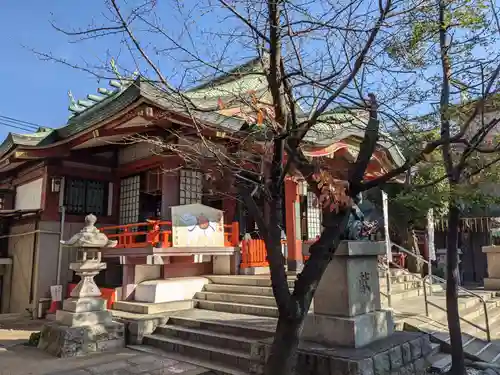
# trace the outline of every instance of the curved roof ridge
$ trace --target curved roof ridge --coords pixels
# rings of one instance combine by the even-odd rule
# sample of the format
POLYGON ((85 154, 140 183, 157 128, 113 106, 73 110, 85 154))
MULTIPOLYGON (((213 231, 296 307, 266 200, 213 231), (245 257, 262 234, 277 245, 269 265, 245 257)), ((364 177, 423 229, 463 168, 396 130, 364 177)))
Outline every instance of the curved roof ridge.
POLYGON ((265 65, 268 59, 267 53, 262 56, 258 56, 250 59, 242 64, 232 68, 228 71, 224 73, 185 91, 186 94, 191 93, 213 87, 232 81, 237 80, 241 78, 246 75, 253 74, 257 73, 256 69, 260 64, 263 59, 265 65))

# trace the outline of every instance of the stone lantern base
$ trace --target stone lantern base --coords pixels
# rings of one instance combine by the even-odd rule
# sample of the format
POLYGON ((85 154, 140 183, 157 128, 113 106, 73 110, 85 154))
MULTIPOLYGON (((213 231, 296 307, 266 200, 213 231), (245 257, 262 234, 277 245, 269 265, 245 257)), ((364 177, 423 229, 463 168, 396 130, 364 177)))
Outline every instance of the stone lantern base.
POLYGON ((60 323, 56 321, 45 325, 42 329, 38 348, 43 350, 48 353, 57 357, 63 358, 87 355, 92 353, 116 350, 125 346, 124 332, 124 328, 123 324, 116 322, 111 322, 107 324, 98 324, 90 326, 77 326, 71 327, 60 323))

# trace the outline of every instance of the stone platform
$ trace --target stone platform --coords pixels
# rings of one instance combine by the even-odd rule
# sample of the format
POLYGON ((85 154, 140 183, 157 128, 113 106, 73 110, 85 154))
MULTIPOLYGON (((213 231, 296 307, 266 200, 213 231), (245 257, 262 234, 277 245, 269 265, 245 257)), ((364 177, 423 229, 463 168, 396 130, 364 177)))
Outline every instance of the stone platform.
POLYGON ((69 327, 58 322, 52 322, 44 325, 42 329, 38 348, 56 357, 65 358, 85 355, 97 352, 102 352, 114 350, 125 347, 125 342, 124 326, 122 323, 112 322, 105 324, 99 324, 87 326, 81 326, 69 327))
MULTIPOLYGON (((429 366, 428 358, 432 353, 432 349, 429 336, 423 333, 405 332, 397 332, 384 339, 376 341, 362 348, 334 347, 329 347, 319 344, 302 340, 299 345, 296 373, 303 375, 386 375, 388 374, 417 375, 424 374, 429 366)), ((250 373, 255 374, 262 374, 265 362, 270 352, 272 338, 252 344, 251 355, 253 363, 250 373)))
POLYGON ((198 292, 202 291, 204 286, 210 282, 207 278, 201 277, 179 277, 177 278, 171 278, 160 280, 152 280, 144 281, 138 284, 135 289, 135 295, 134 299, 136 302, 153 303, 162 303, 187 300, 191 300, 195 295, 198 292))

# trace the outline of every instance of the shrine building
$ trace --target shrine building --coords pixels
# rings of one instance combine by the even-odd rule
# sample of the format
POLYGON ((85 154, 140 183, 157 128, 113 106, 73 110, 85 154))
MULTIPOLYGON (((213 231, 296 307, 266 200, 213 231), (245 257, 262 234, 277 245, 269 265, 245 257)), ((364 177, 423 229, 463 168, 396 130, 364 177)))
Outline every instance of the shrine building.
MULTIPOLYGON (((99 88, 99 95, 89 95, 86 100, 70 101, 71 116, 66 125, 58 128, 42 127, 32 134, 9 134, 0 146, 0 313, 18 313, 37 310, 40 301, 50 297, 50 286, 60 283, 66 296, 68 286, 76 281, 68 265, 75 255, 59 246, 60 240, 68 238, 81 229, 85 215, 92 213, 98 217, 97 226, 111 238, 118 240, 118 246, 103 253, 108 268, 95 279, 99 286, 112 292, 114 301, 133 298, 135 287, 143 281, 197 276, 215 273, 224 274, 266 272, 265 248, 254 223, 238 199, 233 186, 218 183, 219 195, 209 191, 206 165, 201 161, 195 169, 180 156, 164 147, 160 149, 146 137, 155 137, 165 143, 180 142, 180 137, 172 137, 172 131, 192 141, 200 123, 205 136, 224 147, 248 135, 248 129, 258 121, 259 116, 231 98, 251 92, 264 103, 269 97, 265 77, 260 72, 260 64, 255 59, 225 75, 186 92, 186 96, 208 111, 186 111, 179 103, 145 78, 110 80, 111 89, 99 88), (210 243, 202 243, 191 234, 173 236, 179 219, 198 231, 217 221, 219 236, 210 243)), ((304 151, 308 158, 321 158, 339 178, 344 176, 350 164, 354 162, 363 136, 363 124, 368 116, 333 112, 325 115, 306 137, 304 151), (333 122, 336 132, 330 131, 333 122)), ((309 244, 319 236, 321 229, 321 213, 314 196, 299 177, 286 179, 285 206, 286 257, 289 271, 299 269, 309 244)), ((396 146, 381 139, 364 178, 372 179, 401 164, 404 159, 396 146)), ((249 147, 247 153, 257 152, 249 147)))

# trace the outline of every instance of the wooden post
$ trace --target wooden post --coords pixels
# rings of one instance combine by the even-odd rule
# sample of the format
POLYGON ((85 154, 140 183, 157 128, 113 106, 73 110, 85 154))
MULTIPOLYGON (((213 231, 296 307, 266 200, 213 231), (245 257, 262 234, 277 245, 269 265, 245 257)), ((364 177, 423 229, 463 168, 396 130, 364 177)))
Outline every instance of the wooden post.
POLYGON ((232 222, 231 234, 230 239, 231 244, 235 247, 239 245, 239 222, 235 221, 236 222, 232 222))
POLYGON ((300 229, 300 212, 299 205, 298 184, 294 181, 290 179, 285 179, 285 200, 286 220, 285 224, 288 250, 287 261, 288 271, 301 271, 303 264, 302 245, 300 229))

